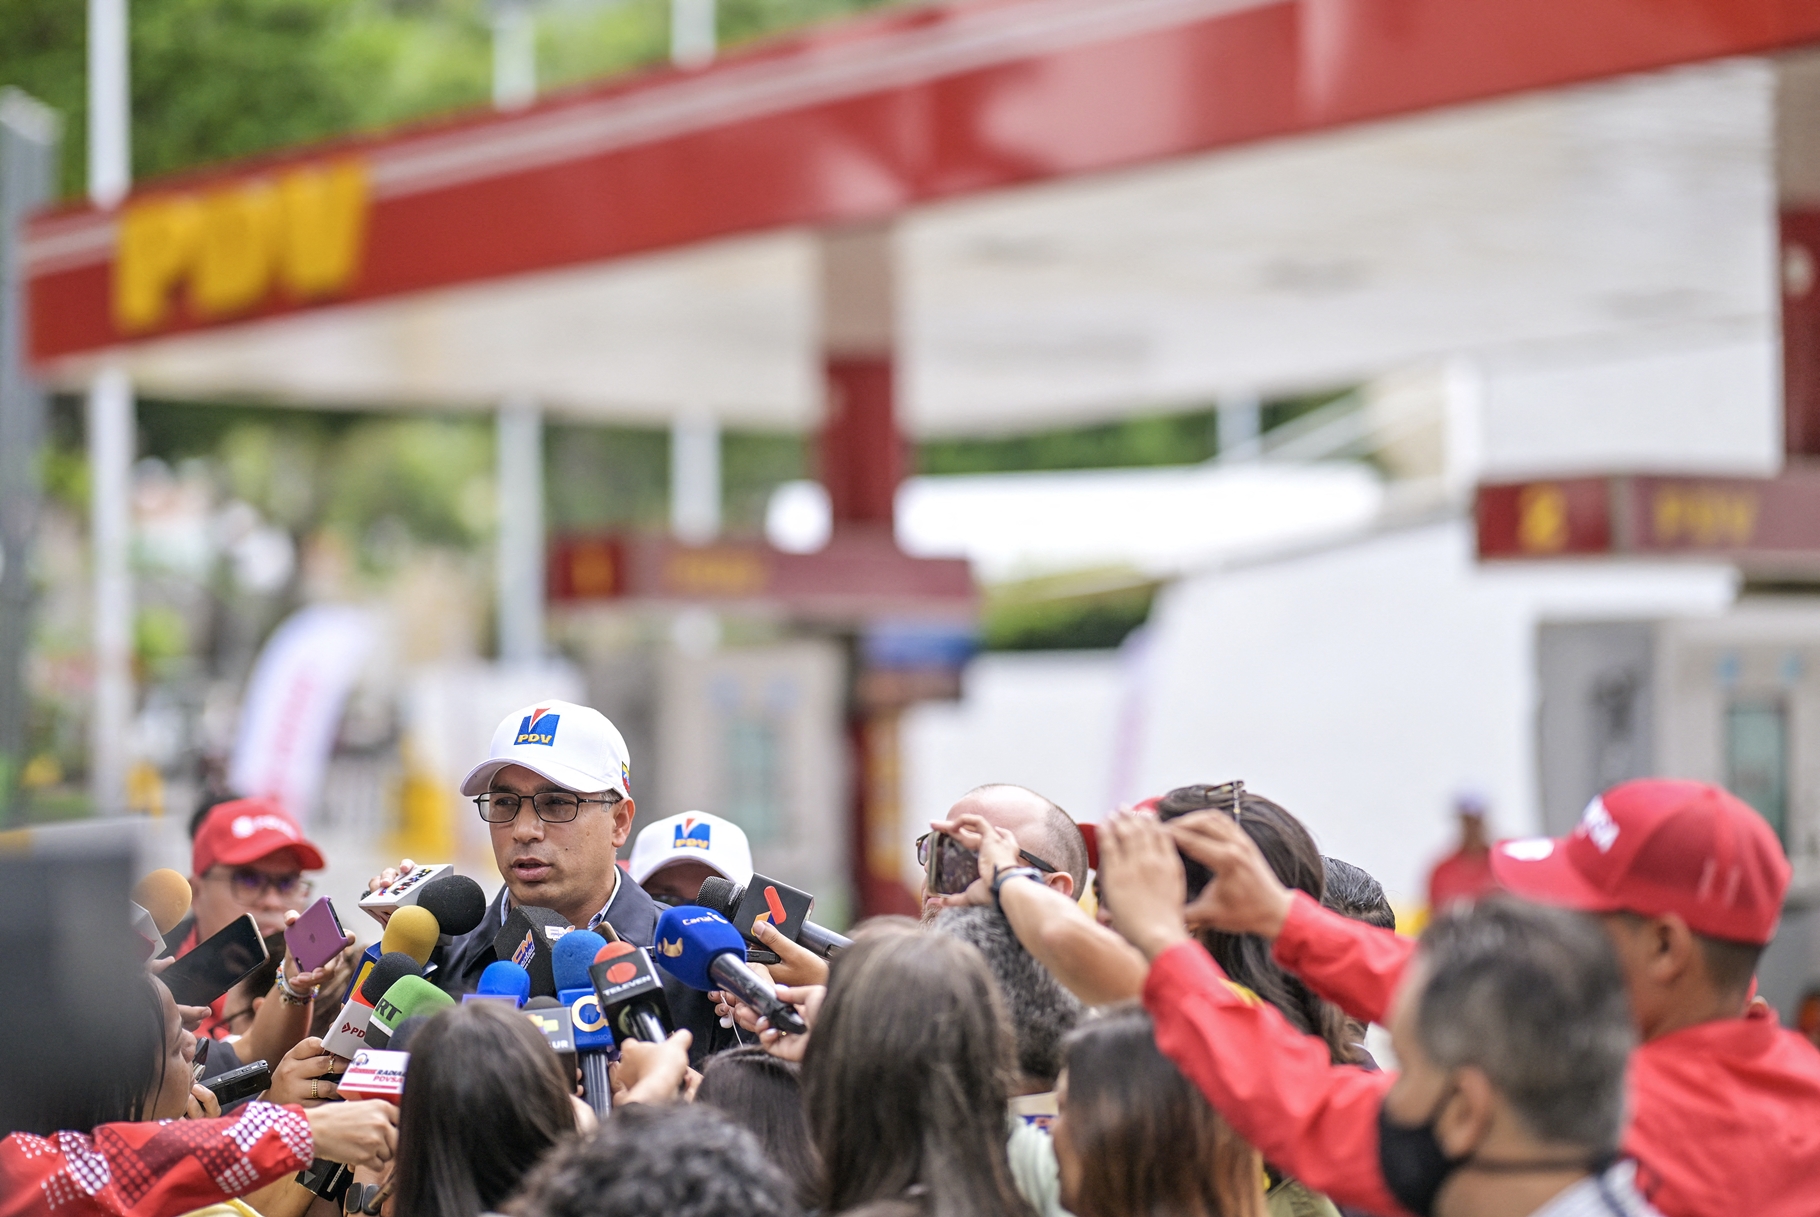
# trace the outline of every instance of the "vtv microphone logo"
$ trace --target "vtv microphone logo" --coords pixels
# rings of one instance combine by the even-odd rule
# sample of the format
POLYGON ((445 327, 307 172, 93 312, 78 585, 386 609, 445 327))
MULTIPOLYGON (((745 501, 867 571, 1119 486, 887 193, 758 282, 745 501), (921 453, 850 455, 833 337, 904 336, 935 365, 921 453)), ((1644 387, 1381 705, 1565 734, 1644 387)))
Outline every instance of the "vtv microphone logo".
POLYGON ((549 712, 547 708, 539 707, 522 719, 514 744, 539 744, 552 747, 561 715, 549 712))

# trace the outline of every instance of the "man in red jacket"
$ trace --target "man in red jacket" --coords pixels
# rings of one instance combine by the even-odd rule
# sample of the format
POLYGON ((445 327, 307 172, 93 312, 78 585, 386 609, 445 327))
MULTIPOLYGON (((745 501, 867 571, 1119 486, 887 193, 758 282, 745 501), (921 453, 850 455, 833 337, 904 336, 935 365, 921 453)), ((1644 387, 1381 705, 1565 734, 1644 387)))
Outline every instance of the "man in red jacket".
MULTIPOLYGON (((1569 837, 1500 843, 1492 862, 1501 885, 1520 895, 1596 915, 1616 948, 1642 1045, 1632 1058, 1630 1088, 1633 1118, 1623 1148, 1639 1160, 1639 1188, 1668 1217, 1810 1217, 1820 1206, 1820 1053, 1748 1000, 1755 961, 1774 933, 1791 870, 1772 832, 1750 808, 1719 788, 1699 783, 1651 780, 1624 783, 1594 801, 1569 837)), ((1340 1202, 1384 1212, 1393 1206, 1379 1164, 1378 1110, 1388 1087, 1305 1065, 1288 1025, 1228 1012, 1232 1001, 1191 977, 1186 953, 1140 944, 1154 959, 1144 998, 1158 1021, 1160 1044, 1240 1129, 1257 1128, 1265 1157, 1340 1202), (1293 1065, 1240 1095, 1227 1079, 1293 1065)), ((1282 887, 1245 835, 1231 822, 1203 812, 1168 826, 1177 846, 1220 876, 1185 913, 1190 923, 1273 938, 1275 959, 1354 1017, 1383 1023, 1416 945, 1385 931, 1347 920, 1282 887)), ((1105 881, 1116 920, 1120 878, 1133 889, 1158 882, 1156 874, 1121 875, 1110 858, 1105 881)))

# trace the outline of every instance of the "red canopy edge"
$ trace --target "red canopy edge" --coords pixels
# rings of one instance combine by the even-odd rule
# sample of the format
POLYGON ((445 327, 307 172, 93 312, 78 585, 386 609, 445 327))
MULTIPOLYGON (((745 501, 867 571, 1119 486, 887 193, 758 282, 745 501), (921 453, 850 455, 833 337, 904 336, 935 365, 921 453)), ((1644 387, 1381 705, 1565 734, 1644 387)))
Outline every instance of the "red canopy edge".
POLYGON ((278 293, 231 320, 208 322, 180 307, 162 327, 130 336, 115 328, 110 293, 117 215, 74 206, 33 219, 25 243, 33 360, 41 364, 130 340, 598 261, 745 233, 873 219, 928 201, 1114 168, 1413 111, 1729 55, 1771 51, 1820 39, 1820 0, 1168 0, 981 0, 888 13, 777 42, 696 72, 664 71, 552 98, 523 112, 475 117, 142 183, 133 198, 234 185, 291 166, 359 158, 372 188, 361 261, 353 280, 328 304, 291 302, 278 293))

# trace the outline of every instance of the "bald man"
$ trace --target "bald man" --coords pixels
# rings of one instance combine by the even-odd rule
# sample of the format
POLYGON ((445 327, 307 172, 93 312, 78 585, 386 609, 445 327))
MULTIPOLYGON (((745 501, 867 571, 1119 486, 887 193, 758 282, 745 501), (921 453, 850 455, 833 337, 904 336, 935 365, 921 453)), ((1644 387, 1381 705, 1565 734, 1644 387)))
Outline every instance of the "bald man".
POLYGON ((1041 871, 1044 884, 1075 900, 1084 890, 1087 871, 1087 855, 1084 839, 1074 821, 1059 806, 1043 796, 1022 786, 995 783, 980 786, 964 794, 950 809, 946 820, 932 823, 932 831, 917 842, 918 860, 925 866, 921 894, 922 920, 929 921, 944 907, 930 890, 928 866, 933 853, 929 846, 935 834, 951 832, 955 820, 964 815, 977 815, 1015 837, 1021 855, 1020 862, 1041 871))

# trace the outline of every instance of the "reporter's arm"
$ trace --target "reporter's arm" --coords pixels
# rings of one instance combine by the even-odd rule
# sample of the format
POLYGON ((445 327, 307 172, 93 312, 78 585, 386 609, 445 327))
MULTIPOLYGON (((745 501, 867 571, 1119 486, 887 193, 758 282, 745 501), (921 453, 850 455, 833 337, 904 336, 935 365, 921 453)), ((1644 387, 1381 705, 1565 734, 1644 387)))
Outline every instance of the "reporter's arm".
POLYGON ((1391 1002, 1417 946, 1413 938, 1348 918, 1322 906, 1306 893, 1297 891, 1282 930, 1271 946, 1276 962, 1302 979, 1319 996, 1336 1005, 1356 1019, 1384 1024, 1391 1002))
POLYGON ((84 1198, 83 1211, 127 1217, 184 1213, 245 1195, 305 1168, 311 1162, 313 1141, 310 1124, 299 1110, 255 1102, 233 1116, 216 1119, 105 1124, 89 1132, 62 1132, 46 1138, 17 1133, 0 1140, 0 1217, 45 1212, 48 1197, 84 1198), (145 1180, 145 1185, 123 1193, 121 1180, 145 1180), (147 1180, 146 1159, 159 1160, 161 1168, 147 1180), (219 1181, 222 1177, 233 1181, 227 1189, 219 1181))
POLYGON ((1043 883, 1013 880, 1000 887, 999 904, 1019 941, 1061 984, 1087 1005, 1099 1006, 1138 998, 1149 968, 1142 954, 1111 929, 1101 925, 1074 901, 1043 883))
MULTIPOLYGON (((287 1056, 309 1033, 316 996, 326 981, 337 975, 354 942, 352 935, 345 937, 342 951, 317 970, 301 971, 287 944, 278 978, 255 1014, 252 1026, 237 1046, 238 1055, 245 1061, 264 1060, 275 1062, 287 1056)), ((285 915, 287 928, 300 915, 292 910, 285 915)))

